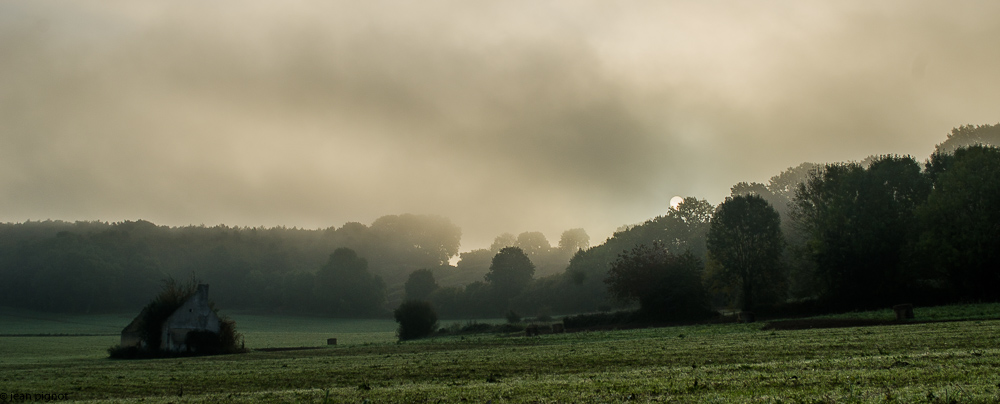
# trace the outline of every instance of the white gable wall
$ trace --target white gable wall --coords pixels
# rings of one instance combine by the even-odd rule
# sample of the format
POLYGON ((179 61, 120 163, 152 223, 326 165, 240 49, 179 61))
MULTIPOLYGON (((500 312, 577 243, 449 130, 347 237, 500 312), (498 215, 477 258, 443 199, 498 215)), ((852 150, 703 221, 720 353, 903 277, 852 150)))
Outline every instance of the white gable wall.
POLYGON ((197 292, 176 310, 162 325, 161 350, 182 351, 187 350, 186 341, 187 334, 192 331, 207 331, 219 333, 221 320, 208 305, 208 285, 198 285, 197 292))

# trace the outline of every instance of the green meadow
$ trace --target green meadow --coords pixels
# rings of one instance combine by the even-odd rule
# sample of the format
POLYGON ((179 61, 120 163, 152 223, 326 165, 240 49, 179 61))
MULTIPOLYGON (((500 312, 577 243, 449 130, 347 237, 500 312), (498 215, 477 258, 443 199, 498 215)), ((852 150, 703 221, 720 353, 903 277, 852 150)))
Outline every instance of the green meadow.
MULTIPOLYGON (((1000 403, 1000 306, 993 304, 916 309, 917 320, 941 319, 951 321, 862 327, 776 331, 761 330, 764 324, 722 324, 555 334, 529 338, 518 335, 453 335, 397 344, 394 337, 395 324, 389 320, 345 320, 231 314, 245 335, 248 348, 316 346, 320 349, 249 353, 211 357, 135 360, 107 360, 105 349, 118 341, 117 331, 131 320, 130 315, 56 316, 0 309, 0 392, 6 400, 16 394, 60 394, 69 400, 108 402, 348 402, 352 403, 441 402, 720 402, 812 403, 843 402, 1000 403), (338 337, 338 346, 325 346, 326 338, 338 337)), ((891 319, 891 311, 842 314, 859 318, 891 319)))
MULTIPOLYGON (((107 357, 107 348, 119 342, 121 330, 133 320, 135 314, 70 315, 42 313, 5 308, 0 309, 0 364, 29 363, 70 359, 102 359, 107 357)), ((237 321, 238 329, 244 336, 246 347, 251 349, 285 347, 318 347, 326 344, 328 338, 337 338, 338 345, 394 343, 396 323, 388 319, 335 319, 311 317, 267 315, 236 313, 223 313, 237 321)))

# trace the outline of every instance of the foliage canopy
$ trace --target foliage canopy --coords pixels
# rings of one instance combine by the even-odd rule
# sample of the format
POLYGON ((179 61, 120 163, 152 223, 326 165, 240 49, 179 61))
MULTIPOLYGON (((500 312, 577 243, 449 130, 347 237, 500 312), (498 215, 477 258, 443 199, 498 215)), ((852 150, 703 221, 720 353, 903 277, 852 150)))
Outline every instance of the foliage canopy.
POLYGON ((435 280, 433 272, 427 269, 420 269, 411 273, 404 286, 406 300, 426 300, 439 286, 435 280))
POLYGON ((536 267, 520 247, 505 247, 493 257, 489 272, 485 275, 485 279, 502 298, 510 298, 524 290, 532 279, 536 267))
POLYGON ((663 320, 691 320, 705 318, 715 314, 710 307, 707 294, 701 282, 703 263, 689 251, 677 255, 670 252, 660 243, 655 243, 651 246, 640 245, 619 255, 618 259, 612 264, 605 280, 610 295, 617 299, 628 302, 639 301, 641 313, 652 318, 663 320))
POLYGON ((369 272, 367 260, 358 256, 356 252, 348 248, 339 248, 331 254, 327 264, 319 270, 316 276, 316 295, 324 305, 322 310, 330 314, 341 316, 356 317, 378 315, 383 312, 386 299, 385 285, 380 277, 369 272))
POLYGON ((928 164, 928 169, 937 179, 926 203, 918 211, 924 230, 920 237, 918 254, 921 262, 929 265, 930 277, 943 277, 948 286, 950 296, 970 299, 995 299, 1000 283, 1000 198, 1000 149, 980 146, 957 149, 953 154, 936 153, 928 164))
POLYGON ((932 185, 912 157, 883 156, 873 160, 867 168, 858 163, 832 164, 814 172, 806 183, 801 184, 796 194, 794 216, 808 237, 807 250, 816 265, 823 296, 836 306, 847 308, 862 308, 888 304, 908 297, 907 289, 913 282, 913 273, 906 271, 904 264, 908 246, 913 242, 917 228, 916 209, 927 197, 932 185))
POLYGON ((783 276, 780 266, 781 257, 784 245, 779 214, 768 202, 758 195, 751 194, 727 198, 715 211, 707 238, 707 245, 710 257, 720 263, 725 275, 739 284, 741 288, 741 307, 745 310, 753 310, 756 298, 764 291, 782 290, 783 276))

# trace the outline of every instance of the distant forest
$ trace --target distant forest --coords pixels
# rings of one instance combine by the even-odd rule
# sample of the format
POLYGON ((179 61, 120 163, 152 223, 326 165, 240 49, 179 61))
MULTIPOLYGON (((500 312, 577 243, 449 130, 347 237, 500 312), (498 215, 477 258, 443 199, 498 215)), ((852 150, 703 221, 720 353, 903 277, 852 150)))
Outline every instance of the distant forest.
POLYGON ((0 224, 0 305, 58 312, 103 312, 138 309, 159 293, 165 279, 187 281, 191 278, 212 285, 212 298, 221 308, 318 314, 351 317, 385 316, 404 298, 404 283, 416 269, 428 271, 441 286, 456 287, 483 281, 496 250, 514 245, 529 253, 540 275, 561 273, 572 254, 587 246, 589 238, 581 228, 565 232, 559 246, 553 247, 541 232, 499 235, 493 248, 462 253, 457 267, 449 265, 449 260, 457 255, 462 231, 445 217, 406 214, 383 216, 369 225, 353 222, 341 226, 318 230, 213 226, 166 227, 140 220, 116 223, 94 222, 33 221, 15 224, 0 224))
POLYGON ((755 308, 762 311, 804 307, 836 309, 860 309, 904 302, 925 303, 996 300, 1000 279, 1000 148, 1000 124, 956 127, 923 164, 909 156, 874 156, 860 162, 821 164, 804 163, 772 177, 768 183, 738 183, 731 188, 732 197, 718 206, 689 196, 676 208, 640 224, 624 226, 601 244, 592 246, 584 229, 567 229, 554 247, 540 232, 498 235, 491 248, 458 253, 462 231, 444 217, 408 214, 383 216, 369 225, 354 223, 319 230, 214 226, 165 227, 141 220, 116 223, 44 221, 0 224, 0 305, 53 312, 105 312, 138 310, 159 292, 164 279, 186 280, 193 277, 212 285, 211 296, 220 308, 347 317, 386 317, 404 300, 426 300, 445 318, 536 316, 610 310, 633 305, 633 301, 615 299, 608 290, 609 269, 638 246, 652 246, 696 258, 701 284, 715 308, 738 307, 753 290, 755 308), (780 220, 779 260, 760 270, 766 277, 735 276, 718 250, 711 251, 707 242, 714 218, 729 200, 750 195, 764 200, 780 220), (456 254, 461 258, 454 267, 448 263, 456 254))

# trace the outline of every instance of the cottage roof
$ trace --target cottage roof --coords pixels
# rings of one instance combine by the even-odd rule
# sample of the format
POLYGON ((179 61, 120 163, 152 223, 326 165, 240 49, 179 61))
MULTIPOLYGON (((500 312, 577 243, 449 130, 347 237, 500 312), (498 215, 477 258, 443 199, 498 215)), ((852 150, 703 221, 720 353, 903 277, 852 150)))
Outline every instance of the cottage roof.
MULTIPOLYGON (((178 316, 179 312, 183 311, 190 311, 194 308, 197 307, 210 313, 211 318, 215 321, 219 321, 218 317, 211 308, 207 300, 208 285, 203 284, 199 284, 195 292, 190 296, 162 322, 168 323, 178 316)), ((122 330, 122 334, 137 333, 141 333, 143 319, 147 317, 149 306, 147 306, 122 330)))
POLYGON ((138 316, 133 319, 131 323, 125 327, 122 331, 122 333, 137 333, 141 331, 141 326, 142 320, 146 315, 148 311, 148 307, 144 307, 138 316))

